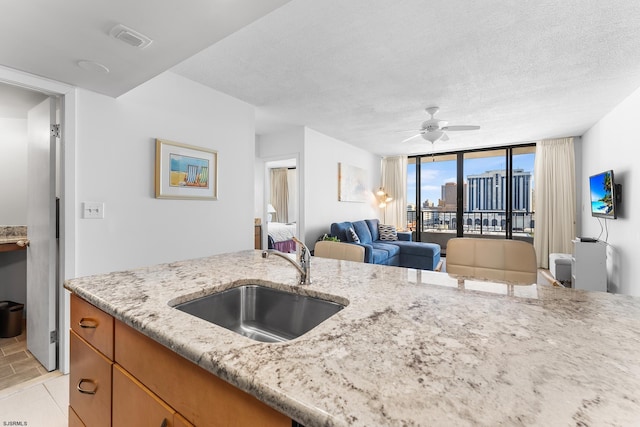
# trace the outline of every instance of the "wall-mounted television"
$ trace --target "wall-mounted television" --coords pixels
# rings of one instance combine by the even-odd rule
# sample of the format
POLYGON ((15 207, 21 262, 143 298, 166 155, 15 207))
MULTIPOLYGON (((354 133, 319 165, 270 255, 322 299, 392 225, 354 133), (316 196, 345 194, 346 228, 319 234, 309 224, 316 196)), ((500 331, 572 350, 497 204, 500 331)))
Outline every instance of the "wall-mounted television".
POLYGON ((620 198, 620 194, 615 194, 620 192, 620 186, 615 183, 613 170, 609 170, 590 176, 589 180, 591 207, 591 213, 593 217, 599 217, 609 219, 616 219, 620 198))

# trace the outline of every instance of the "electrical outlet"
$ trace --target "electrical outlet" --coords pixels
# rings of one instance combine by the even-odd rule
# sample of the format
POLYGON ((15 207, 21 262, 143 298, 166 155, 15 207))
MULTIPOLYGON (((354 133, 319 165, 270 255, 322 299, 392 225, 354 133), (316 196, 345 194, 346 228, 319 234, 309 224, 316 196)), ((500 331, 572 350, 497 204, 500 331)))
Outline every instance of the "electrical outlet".
POLYGON ((83 202, 83 218, 88 219, 104 219, 104 203, 100 202, 83 202))

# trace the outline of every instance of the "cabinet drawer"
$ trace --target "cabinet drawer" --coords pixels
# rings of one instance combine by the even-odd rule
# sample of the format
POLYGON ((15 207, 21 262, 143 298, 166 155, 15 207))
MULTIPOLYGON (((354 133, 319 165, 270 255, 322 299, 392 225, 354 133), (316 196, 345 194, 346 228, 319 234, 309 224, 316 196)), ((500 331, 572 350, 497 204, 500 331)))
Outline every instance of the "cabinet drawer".
POLYGON ((151 392, 142 384, 121 368, 119 365, 115 364, 113 368, 113 385, 112 418, 113 426, 159 427, 158 426, 172 427, 176 424, 173 421, 175 411, 151 392))
POLYGON ((70 385, 69 404, 84 424, 92 427, 111 426, 112 361, 105 358, 102 354, 92 347, 72 330, 70 334, 70 370, 69 379, 70 385))
POLYGON ((85 427, 85 426, 70 405, 68 408, 68 427, 85 427))
POLYGON ((71 305, 70 320, 72 330, 89 343, 105 355, 108 359, 113 359, 113 347, 114 321, 113 317, 75 295, 71 293, 71 305))
POLYGON ((258 425, 264 427, 278 426, 291 427, 291 419, 269 407, 255 398, 224 381, 121 322, 115 320, 115 361, 190 422, 198 426, 246 426, 258 425))

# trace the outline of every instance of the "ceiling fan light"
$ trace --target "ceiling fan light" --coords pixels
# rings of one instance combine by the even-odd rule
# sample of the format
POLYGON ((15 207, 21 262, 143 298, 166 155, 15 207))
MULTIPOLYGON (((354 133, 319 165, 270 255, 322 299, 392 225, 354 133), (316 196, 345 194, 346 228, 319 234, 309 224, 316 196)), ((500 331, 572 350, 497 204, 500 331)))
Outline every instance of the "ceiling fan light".
POLYGON ((423 134, 422 135, 423 139, 427 140, 433 143, 434 142, 441 138, 444 133, 441 131, 434 131, 432 132, 427 132, 423 134))

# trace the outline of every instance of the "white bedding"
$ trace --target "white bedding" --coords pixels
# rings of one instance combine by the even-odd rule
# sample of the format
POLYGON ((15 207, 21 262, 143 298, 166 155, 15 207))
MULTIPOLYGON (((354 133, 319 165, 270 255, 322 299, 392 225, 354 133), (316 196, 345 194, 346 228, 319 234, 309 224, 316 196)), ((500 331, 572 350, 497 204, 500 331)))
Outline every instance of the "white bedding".
POLYGON ((268 222, 268 233, 272 238, 276 242, 280 242, 290 240, 295 236, 296 232, 296 224, 294 223, 289 224, 274 222, 268 222))

